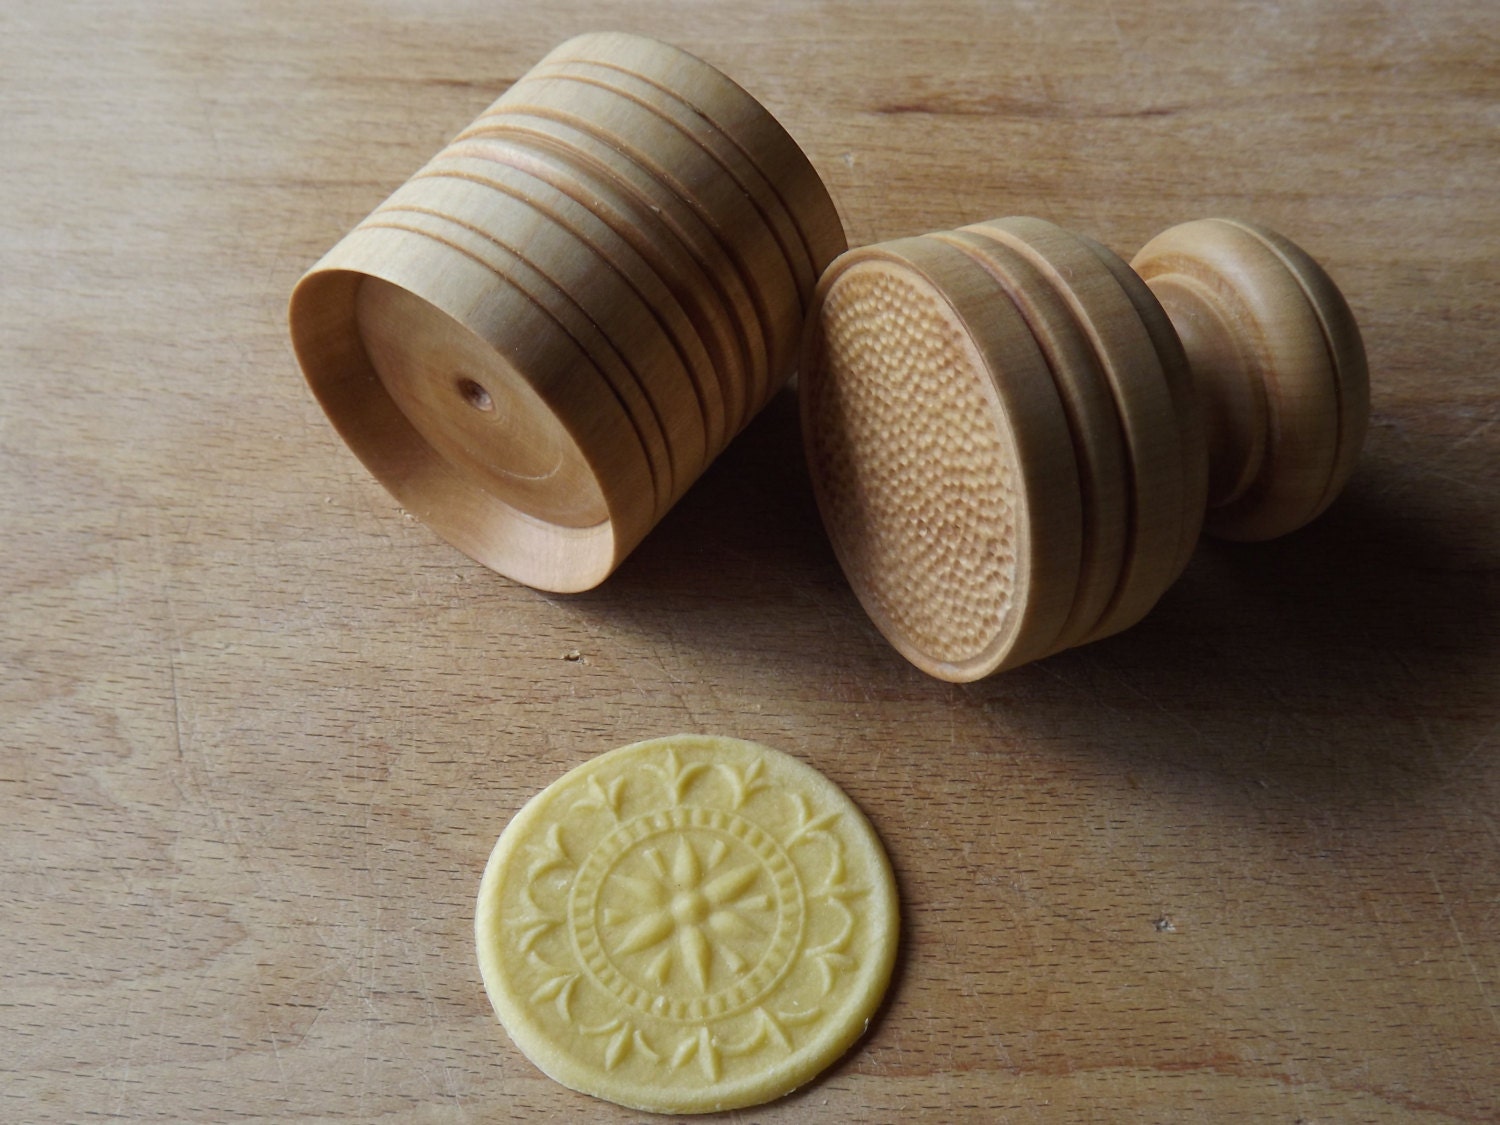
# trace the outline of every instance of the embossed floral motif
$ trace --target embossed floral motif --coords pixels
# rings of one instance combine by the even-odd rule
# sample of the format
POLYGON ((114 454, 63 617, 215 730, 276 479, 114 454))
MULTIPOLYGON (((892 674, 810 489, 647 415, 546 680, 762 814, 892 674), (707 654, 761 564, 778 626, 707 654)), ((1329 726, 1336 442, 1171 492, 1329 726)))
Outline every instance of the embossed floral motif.
POLYGON ((678 986, 685 982, 702 995, 716 985, 716 967, 721 964, 731 974, 743 973, 749 965, 751 949, 766 939, 765 915, 773 909, 773 897, 759 887, 763 872, 760 862, 732 863, 729 846, 721 839, 693 839, 685 834, 677 836, 669 859, 661 846, 646 848, 635 874, 616 870, 609 879, 612 905, 604 913, 606 943, 616 957, 642 954, 647 958, 640 971, 642 978, 658 987, 678 986))

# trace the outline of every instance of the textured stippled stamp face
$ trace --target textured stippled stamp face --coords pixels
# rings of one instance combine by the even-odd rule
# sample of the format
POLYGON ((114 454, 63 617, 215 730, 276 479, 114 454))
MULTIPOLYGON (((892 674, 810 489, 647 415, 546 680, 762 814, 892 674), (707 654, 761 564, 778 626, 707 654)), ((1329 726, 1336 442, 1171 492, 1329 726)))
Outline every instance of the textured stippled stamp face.
POLYGON ((485 873, 476 920, 480 962, 494 1007, 518 1046, 545 1072, 572 1088, 648 1111, 693 1112, 756 1104, 796 1088, 838 1056, 862 1032, 888 981, 896 943, 897 907, 888 864, 869 824, 843 793, 811 768, 777 751, 732 739, 682 736, 624 747, 578 767, 532 800, 503 833, 485 873))

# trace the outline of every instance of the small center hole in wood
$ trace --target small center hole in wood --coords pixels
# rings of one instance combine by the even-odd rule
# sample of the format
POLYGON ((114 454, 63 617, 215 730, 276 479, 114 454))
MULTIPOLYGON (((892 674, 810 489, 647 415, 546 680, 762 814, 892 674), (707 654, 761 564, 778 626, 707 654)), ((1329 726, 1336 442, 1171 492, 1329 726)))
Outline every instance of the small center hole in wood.
POLYGON ((470 406, 479 411, 490 412, 494 410, 494 403, 490 394, 482 385, 470 378, 460 378, 457 383, 459 393, 470 406))

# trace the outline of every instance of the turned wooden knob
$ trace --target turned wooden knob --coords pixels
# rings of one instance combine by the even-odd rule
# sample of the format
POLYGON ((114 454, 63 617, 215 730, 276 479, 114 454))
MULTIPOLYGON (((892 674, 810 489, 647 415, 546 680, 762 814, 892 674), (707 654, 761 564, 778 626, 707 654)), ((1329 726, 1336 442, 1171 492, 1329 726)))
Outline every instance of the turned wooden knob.
POLYGON ((289 309, 293 343, 306 377, 336 428, 373 474, 413 513, 478 561, 529 585, 553 591, 585 590, 604 579, 792 373, 806 309, 820 273, 847 244, 827 189, 794 141, 753 97, 703 61, 666 44, 628 34, 583 35, 557 47, 335 247, 298 283, 289 309))
POLYGON ((1140 620, 1182 572, 1202 529, 1230 539, 1265 539, 1293 531, 1324 510, 1347 480, 1361 447, 1368 414, 1368 377, 1358 328, 1338 288, 1312 259, 1284 237, 1252 224, 1218 218, 1186 223, 1153 239, 1129 265, 1103 246, 1038 219, 1009 218, 861 248, 842 255, 822 277, 805 335, 800 380, 804 439, 819 507, 842 566, 874 623, 908 659, 937 678, 968 681, 1118 632, 1140 620))

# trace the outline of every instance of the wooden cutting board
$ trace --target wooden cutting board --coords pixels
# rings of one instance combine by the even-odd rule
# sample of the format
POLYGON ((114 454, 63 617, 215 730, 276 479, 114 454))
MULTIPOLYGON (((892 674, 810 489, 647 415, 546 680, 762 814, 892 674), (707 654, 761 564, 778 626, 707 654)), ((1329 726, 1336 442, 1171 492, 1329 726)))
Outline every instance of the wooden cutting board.
POLYGON ((1500 625, 1497 620, 1500 369, 1500 9, 1486 0, 1288 5, 761 3, 89 3, 0 15, 0 671, 4 976, 0 1092, 6 1120, 488 1121, 637 1119, 546 1080, 511 1046, 486 1005, 473 953, 472 910, 485 856, 510 815, 560 772, 616 745, 681 730, 727 734, 777 745, 832 776, 866 811, 891 853, 903 899, 905 934, 890 998, 862 1042, 822 1080, 745 1121, 1500 1121, 1500 625), (848 590, 816 519, 789 393, 775 399, 613 577, 584 596, 543 595, 482 570, 400 509, 337 439, 306 389, 287 343, 285 299, 300 273, 557 42, 598 26, 671 39, 730 73, 778 115, 827 181, 854 245, 1014 214, 1036 214, 1129 254, 1158 230, 1196 215, 1235 214, 1279 228, 1322 261, 1349 296, 1369 349, 1374 409, 1367 451, 1344 497, 1307 530, 1263 546, 1205 545, 1149 619, 1126 633, 963 688, 927 679, 883 643, 848 590))

